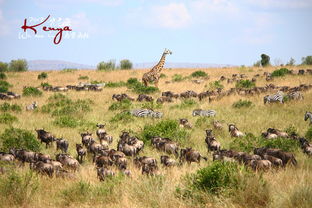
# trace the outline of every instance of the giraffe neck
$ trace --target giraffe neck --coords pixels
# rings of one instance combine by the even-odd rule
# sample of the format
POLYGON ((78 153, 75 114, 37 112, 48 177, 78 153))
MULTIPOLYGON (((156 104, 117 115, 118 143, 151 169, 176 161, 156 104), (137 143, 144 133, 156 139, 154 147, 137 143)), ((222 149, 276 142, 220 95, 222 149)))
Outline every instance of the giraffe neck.
POLYGON ((165 61, 166 55, 164 52, 159 62, 158 63, 154 68, 156 72, 161 72, 161 71, 163 68, 165 61))

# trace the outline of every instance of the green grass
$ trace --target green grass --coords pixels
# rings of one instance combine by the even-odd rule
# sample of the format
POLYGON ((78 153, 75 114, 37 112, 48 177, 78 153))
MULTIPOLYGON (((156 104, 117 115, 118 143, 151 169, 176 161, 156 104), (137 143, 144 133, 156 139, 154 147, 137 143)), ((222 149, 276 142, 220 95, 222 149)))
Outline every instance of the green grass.
POLYGON ((172 109, 184 109, 193 107, 197 105, 197 102, 195 100, 191 99, 183 99, 181 102, 181 104, 179 104, 169 107, 172 109))
POLYGON ((206 72, 202 71, 196 71, 192 73, 191 76, 192 77, 196 78, 203 77, 208 77, 208 74, 206 72))
POLYGON ((23 96, 29 96, 38 97, 42 96, 43 93, 38 89, 34 87, 25 87, 23 90, 23 96))
POLYGON ((110 105, 108 109, 112 111, 119 110, 129 110, 132 106, 132 102, 130 100, 126 99, 123 100, 119 102, 116 102, 110 105))
POLYGON ((251 101, 247 100, 241 100, 240 98, 240 100, 233 103, 232 106, 234 108, 247 108, 252 106, 253 104, 251 101))
POLYGON ((236 88, 251 88, 255 87, 255 83, 249 80, 241 80, 236 83, 236 88))
POLYGON ((122 87, 126 86, 126 83, 124 81, 121 81, 117 82, 109 82, 105 84, 105 87, 108 88, 113 88, 122 87))
POLYGON ((6 81, 2 80, 0 80, 0 93, 4 93, 8 91, 9 88, 13 86, 12 85, 6 81))
POLYGON ((221 83, 221 81, 213 81, 215 82, 210 82, 209 84, 209 88, 213 90, 220 88, 223 89, 224 87, 221 83))
POLYGON ((4 104, 0 104, 0 111, 5 112, 10 112, 8 111, 17 112, 15 113, 20 112, 22 111, 22 109, 21 105, 15 104, 11 104, 7 102, 2 103, 4 104))
POLYGON ((0 114, 0 123, 2 124, 4 124, 13 125, 11 124, 18 121, 18 119, 16 116, 10 115, 12 114, 5 112, 7 113, 4 113, 0 114))
POLYGON ((90 78, 87 76, 79 76, 78 80, 88 80, 90 78))

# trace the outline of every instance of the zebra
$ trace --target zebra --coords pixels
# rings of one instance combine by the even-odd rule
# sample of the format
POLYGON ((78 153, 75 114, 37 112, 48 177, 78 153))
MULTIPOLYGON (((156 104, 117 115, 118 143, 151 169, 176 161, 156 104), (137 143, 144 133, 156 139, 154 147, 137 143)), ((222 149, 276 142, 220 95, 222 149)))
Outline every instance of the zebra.
POLYGON ((300 92, 296 91, 292 91, 294 92, 289 92, 287 95, 290 100, 302 100, 305 98, 303 96, 300 92))
POLYGON ((30 111, 36 109, 38 106, 36 101, 35 101, 31 104, 26 106, 26 111, 30 111))
POLYGON ((284 98, 283 93, 280 91, 275 94, 271 95, 266 95, 264 98, 264 104, 273 102, 277 102, 284 103, 284 99, 283 101, 284 98))
POLYGON ((131 111, 130 110, 130 114, 137 117, 145 117, 149 116, 151 112, 153 112, 152 110, 148 109, 135 109, 131 111))
POLYGON ((216 115, 216 111, 214 110, 209 110, 195 109, 192 114, 194 116, 206 116, 211 117, 209 116, 214 116, 216 115))
POLYGON ((310 120, 310 125, 312 125, 312 113, 310 112, 306 112, 304 118, 304 119, 306 122, 309 118, 310 120))
POLYGON ((151 111, 153 112, 150 112, 149 116, 153 118, 162 118, 163 117, 163 113, 161 112, 151 111))

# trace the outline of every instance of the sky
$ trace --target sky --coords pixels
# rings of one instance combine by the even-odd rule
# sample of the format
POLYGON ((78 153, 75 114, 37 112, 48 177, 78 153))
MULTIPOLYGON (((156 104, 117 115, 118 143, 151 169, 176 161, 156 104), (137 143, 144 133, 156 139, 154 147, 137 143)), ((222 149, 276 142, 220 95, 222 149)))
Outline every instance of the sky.
POLYGON ((168 62, 191 63, 206 63, 244 65, 251 65, 259 59, 262 53, 268 54, 271 58, 271 64, 287 63, 292 56, 299 65, 302 57, 312 55, 312 0, 26 0, 0 0, 0 61, 8 62, 13 59, 41 60, 61 60, 84 64, 95 65, 101 61, 128 59, 135 63, 153 62, 158 61, 165 47, 169 49, 174 53, 167 59, 168 62), (52 42, 57 31, 46 32, 42 30, 42 26, 53 27, 60 27, 69 26, 73 31, 63 31, 62 41, 57 45, 52 42), (30 28, 25 33, 21 27, 26 17, 28 26, 42 22, 49 14, 50 18, 44 24, 37 27, 37 37, 30 28))

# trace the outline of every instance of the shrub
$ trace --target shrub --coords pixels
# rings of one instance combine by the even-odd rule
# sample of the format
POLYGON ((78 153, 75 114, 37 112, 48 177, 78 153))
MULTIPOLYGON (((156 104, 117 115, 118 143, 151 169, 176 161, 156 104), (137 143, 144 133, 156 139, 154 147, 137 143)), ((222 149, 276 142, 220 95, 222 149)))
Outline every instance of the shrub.
POLYGON ((105 61, 100 62, 97 66, 97 70, 102 70, 106 71, 111 70, 115 70, 116 66, 115 68, 115 60, 110 60, 107 62, 103 62, 105 61))
POLYGON ((129 110, 131 108, 132 104, 130 100, 126 99, 122 100, 123 101, 113 103, 108 109, 113 111, 116 110, 129 110))
POLYGON ((80 121, 76 118, 75 118, 72 116, 71 116, 65 115, 67 116, 62 116, 58 117, 54 120, 54 124, 58 126, 63 127, 76 128, 79 124, 80 121))
POLYGON ((40 151, 40 144, 38 140, 36 139, 35 135, 31 132, 27 130, 15 128, 9 128, 4 130, 4 131, 0 136, 1 150, 7 152, 10 148, 25 149, 35 151, 37 152, 40 151))
POLYGON ((241 80, 236 83, 236 88, 251 88, 255 87, 255 83, 249 80, 241 80))
POLYGON ((74 72, 79 70, 76 68, 64 68, 64 70, 63 68, 61 72, 67 73, 68 72, 74 72))
POLYGON ((0 93, 4 93, 8 91, 9 88, 13 86, 12 85, 6 81, 2 80, 0 80, 0 93))
POLYGON ((191 74, 192 77, 197 77, 195 78, 200 77, 208 77, 208 74, 206 72, 202 71, 196 71, 191 74))
POLYGON ((51 87, 53 86, 48 83, 46 81, 45 83, 41 83, 41 87, 44 87, 42 88, 47 87, 51 87))
POLYGON ((7 77, 5 73, 1 72, 0 73, 0 80, 5 80, 7 77))
POLYGON ((78 80, 86 80, 90 78, 87 76, 79 76, 78 80))
POLYGON ((9 103, 6 102, 0 105, 0 111, 5 112, 11 111, 16 112, 21 112, 22 110, 21 106, 17 104, 12 104, 12 105, 9 103))
POLYGON ((37 191, 38 191, 39 185, 38 177, 31 172, 21 173, 19 173, 15 171, 11 171, 6 177, 0 177, 0 189, 1 193, 0 197, 1 201, 1 205, 5 207, 10 207, 14 206, 21 207, 30 207, 29 204, 31 204, 33 198, 37 191))
POLYGON ((134 92, 138 94, 149 94, 154 93, 159 91, 158 88, 150 86, 146 86, 144 85, 135 78, 129 78, 127 81, 127 87, 133 91, 134 92))
POLYGON ((27 61, 24 59, 19 59, 17 60, 12 60, 9 65, 9 71, 20 72, 27 71, 28 69, 27 61))
POLYGON ((110 88, 114 88, 126 86, 126 83, 122 81, 118 82, 109 82, 105 84, 105 87, 110 88))
POLYGON ((0 62, 0 72, 4 72, 8 71, 8 64, 4 62, 0 62))
POLYGON ((197 103, 195 100, 191 99, 186 99, 182 100, 181 104, 175 105, 170 108, 176 108, 183 109, 192 107, 198 104, 197 103))
POLYGON ((131 61, 127 59, 124 59, 120 61, 120 68, 123 69, 132 69, 133 64, 132 63, 131 61))
POLYGON ((312 127, 310 127, 307 131, 305 135, 306 139, 309 139, 307 140, 312 141, 312 127))
POLYGON ((37 97, 42 96, 43 93, 38 89, 35 87, 24 87, 23 92, 23 96, 32 96, 37 97))
POLYGON ((209 88, 212 89, 216 89, 220 88, 223 89, 224 87, 221 83, 221 81, 216 81, 209 83, 209 88))
POLYGON ((38 75, 38 79, 44 79, 48 78, 48 74, 45 72, 43 72, 38 75))
POLYGON ((285 132, 289 135, 298 135, 298 131, 296 127, 293 125, 289 126, 285 129, 285 132))
POLYGON ((286 68, 282 68, 278 70, 274 70, 271 75, 273 77, 278 77, 285 76, 285 75, 290 73, 290 71, 286 68))
POLYGON ((237 108, 247 107, 251 107, 253 104, 251 101, 247 100, 241 100, 241 99, 238 101, 233 103, 232 107, 237 108))
POLYGON ((148 142, 154 136, 168 137, 174 141, 181 143, 185 143, 186 142, 189 135, 188 134, 185 129, 181 129, 179 126, 178 122, 175 120, 163 120, 155 124, 148 124, 144 126, 143 131, 139 132, 144 142, 148 142))
POLYGON ((90 82, 92 83, 90 84, 103 84, 104 82, 105 81, 100 81, 94 80, 90 82))
POLYGON ((263 139, 261 143, 264 145, 261 145, 266 147, 273 148, 277 148, 287 152, 293 152, 298 150, 299 146, 297 141, 293 139, 283 138, 277 138, 275 139, 263 139))
POLYGON ((162 73, 160 74, 160 78, 166 78, 167 77, 166 74, 162 73))
POLYGON ((172 78, 172 81, 175 82, 179 82, 185 80, 186 78, 179 74, 174 74, 172 78))
POLYGON ((110 120, 110 122, 116 123, 121 122, 130 122, 134 120, 134 118, 130 113, 129 111, 125 111, 118 113, 113 116, 110 120))
POLYGON ((3 113, 1 114, 0 115, 0 123, 4 124, 8 124, 10 125, 14 122, 18 121, 17 117, 14 116, 9 113, 3 113))

